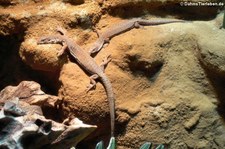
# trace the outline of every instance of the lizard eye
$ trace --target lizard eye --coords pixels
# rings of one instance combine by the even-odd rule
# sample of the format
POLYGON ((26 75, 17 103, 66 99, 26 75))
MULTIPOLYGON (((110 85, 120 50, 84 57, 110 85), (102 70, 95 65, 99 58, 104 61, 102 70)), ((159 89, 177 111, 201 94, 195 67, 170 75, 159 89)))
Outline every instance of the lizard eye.
POLYGON ((40 39, 39 38, 37 42, 38 44, 42 44, 52 41, 48 38, 41 38, 40 39))
POLYGON ((52 40, 48 38, 47 38, 43 40, 44 42, 48 43, 52 43, 52 40))
POLYGON ((46 38, 42 38, 41 41, 44 41, 42 42, 47 41, 50 39, 46 38))

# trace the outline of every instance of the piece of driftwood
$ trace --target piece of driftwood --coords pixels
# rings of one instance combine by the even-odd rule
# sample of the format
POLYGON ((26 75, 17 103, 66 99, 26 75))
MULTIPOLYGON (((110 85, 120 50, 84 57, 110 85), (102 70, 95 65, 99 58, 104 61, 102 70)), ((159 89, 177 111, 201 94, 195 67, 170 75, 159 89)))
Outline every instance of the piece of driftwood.
POLYGON ((1 107, 0 116, 0 148, 19 149, 28 149, 49 148, 53 149, 70 148, 77 145, 78 141, 79 142, 96 129, 96 126, 90 125, 85 124, 77 118, 69 119, 61 123, 55 121, 44 117, 41 107, 44 105, 53 106, 57 103, 58 97, 45 94, 40 88, 40 85, 34 82, 23 81, 18 86, 14 87, 11 86, 7 87, 0 92, 0 109, 1 107))

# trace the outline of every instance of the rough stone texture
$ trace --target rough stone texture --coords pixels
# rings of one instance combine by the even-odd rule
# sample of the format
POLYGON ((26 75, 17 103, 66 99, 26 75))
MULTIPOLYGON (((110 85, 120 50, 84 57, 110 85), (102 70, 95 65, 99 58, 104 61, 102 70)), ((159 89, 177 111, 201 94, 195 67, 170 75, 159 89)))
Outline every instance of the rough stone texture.
POLYGON ((8 86, 1 91, 0 94, 1 99, 0 102, 2 106, 2 103, 5 104, 5 102, 12 99, 13 98, 18 98, 21 100, 25 100, 27 103, 36 105, 43 106, 55 107, 58 102, 60 101, 59 97, 46 94, 41 90, 41 86, 38 84, 34 82, 30 81, 23 81, 17 86, 8 86))
MULTIPOLYGON (((221 76, 225 76, 225 49, 224 42, 223 38, 225 37, 223 33, 223 30, 220 31, 216 33, 206 39, 207 38, 203 36, 203 38, 199 39, 199 43, 201 58, 201 60, 204 66, 209 69, 213 72, 216 73, 221 76), (208 40, 209 39, 210 39, 215 42, 213 42, 206 44, 205 44, 208 40), (217 44, 214 43, 216 42, 217 44)), ((205 35, 207 36, 206 33, 205 35)))
MULTIPOLYGON (((101 83, 97 84, 96 90, 85 93, 86 87, 89 83, 88 75, 78 66, 73 58, 67 54, 57 57, 57 51, 62 47, 58 45, 37 45, 36 41, 40 36, 54 34, 56 26, 62 26, 67 28, 69 34, 85 51, 98 38, 92 27, 102 32, 111 26, 131 17, 144 17, 148 19, 164 17, 177 17, 197 21, 183 23, 179 23, 148 27, 141 29, 134 29, 113 38, 110 42, 95 58, 99 64, 106 55, 111 54, 113 59, 106 69, 106 73, 112 83, 116 98, 116 138, 119 149, 131 149, 140 147, 144 142, 149 141, 155 144, 165 144, 167 148, 203 148, 208 149, 225 147, 225 127, 222 121, 225 117, 225 98, 224 90, 225 86, 224 71, 225 60, 224 55, 224 45, 225 33, 224 29, 219 29, 222 23, 222 15, 215 16, 219 7, 180 7, 177 1, 166 2, 152 1, 119 1, 105 0, 87 1, 80 5, 74 5, 60 1, 40 3, 39 2, 10 6, 0 10, 0 34, 12 36, 19 34, 23 40, 17 40, 22 44, 17 47, 21 60, 38 74, 47 73, 39 80, 50 81, 54 88, 54 94, 63 99, 62 112, 62 117, 68 116, 76 116, 86 123, 98 125, 97 131, 84 141, 79 144, 77 148, 93 148, 97 141, 109 139, 109 111, 104 89, 101 83), (211 20, 207 21, 201 19, 211 20)), ((19 69, 22 77, 28 70, 19 69)), ((6 62, 0 65, 8 66, 6 62)), ((3 45, 0 49, 5 49, 3 45)), ((47 88, 50 86, 42 86, 47 88)))
POLYGON ((1 111, 0 112, 0 148, 23 148, 27 149, 32 148, 52 148, 56 149, 65 148, 69 148, 74 146, 93 131, 97 126, 85 124, 77 118, 67 119, 62 124, 50 119, 46 119, 43 115, 42 108, 47 105, 50 107, 55 107, 58 101, 56 97, 46 94, 40 90, 40 85, 34 82, 23 81, 17 86, 13 87, 9 86, 1 91, 0 94, 1 111))

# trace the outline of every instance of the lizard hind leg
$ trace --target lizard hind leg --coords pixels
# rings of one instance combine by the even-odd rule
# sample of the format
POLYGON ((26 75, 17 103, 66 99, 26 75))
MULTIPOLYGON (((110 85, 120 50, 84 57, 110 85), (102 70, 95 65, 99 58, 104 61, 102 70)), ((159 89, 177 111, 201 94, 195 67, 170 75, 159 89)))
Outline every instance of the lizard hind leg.
POLYGON ((100 65, 101 68, 104 73, 106 67, 111 60, 112 60, 111 55, 108 55, 107 57, 103 59, 102 63, 100 65))
POLYGON ((85 92, 88 92, 92 89, 96 87, 96 81, 95 81, 99 76, 97 74, 93 74, 95 75, 90 76, 90 83, 87 87, 87 91, 85 92))

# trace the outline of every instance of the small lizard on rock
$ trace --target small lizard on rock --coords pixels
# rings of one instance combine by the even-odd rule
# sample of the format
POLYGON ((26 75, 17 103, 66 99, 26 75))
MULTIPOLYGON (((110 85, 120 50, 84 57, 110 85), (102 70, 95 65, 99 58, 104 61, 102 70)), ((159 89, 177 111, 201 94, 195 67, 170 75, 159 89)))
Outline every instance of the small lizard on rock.
POLYGON ((98 31, 97 33, 99 37, 96 42, 92 45, 89 51, 90 54, 96 53, 96 52, 100 51, 102 47, 103 47, 105 43, 109 43, 109 40, 113 37, 117 35, 130 30, 134 28, 139 28, 143 26, 150 26, 164 24, 180 22, 185 22, 182 20, 147 20, 139 18, 135 18, 128 21, 124 21, 121 23, 114 26, 110 28, 105 32, 101 34, 98 34, 98 31))
POLYGON ((109 104, 111 121, 111 137, 115 136, 114 135, 115 115, 115 106, 114 95, 113 91, 112 86, 107 76, 105 75, 104 70, 105 67, 111 60, 110 56, 107 57, 100 66, 96 63, 94 59, 88 53, 81 49, 79 45, 78 45, 71 39, 66 35, 66 31, 62 28, 58 28, 57 31, 61 33, 61 35, 52 35, 43 37, 39 39, 37 43, 40 44, 62 44, 63 46, 59 54, 61 55, 67 49, 68 49, 70 54, 74 57, 79 65, 88 72, 93 75, 90 78, 90 84, 88 88, 88 91, 93 88, 96 84, 95 79, 100 78, 100 79, 104 86, 106 91, 109 104))

